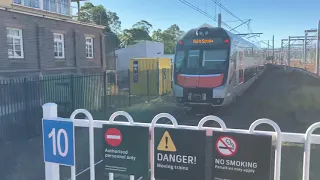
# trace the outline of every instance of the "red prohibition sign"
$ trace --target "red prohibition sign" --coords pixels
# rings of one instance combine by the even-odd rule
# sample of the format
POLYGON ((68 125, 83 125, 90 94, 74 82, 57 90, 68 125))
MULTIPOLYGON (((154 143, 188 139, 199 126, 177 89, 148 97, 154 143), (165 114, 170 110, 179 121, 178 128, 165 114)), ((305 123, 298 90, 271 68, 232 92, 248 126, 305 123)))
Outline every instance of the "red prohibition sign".
POLYGON ((235 139, 229 136, 221 136, 216 142, 216 149, 218 153, 222 156, 231 156, 235 155, 238 150, 238 145, 235 139))
POLYGON ((107 143, 111 146, 115 147, 120 145, 122 141, 122 135, 120 131, 116 128, 110 128, 106 130, 105 135, 105 139, 107 143))

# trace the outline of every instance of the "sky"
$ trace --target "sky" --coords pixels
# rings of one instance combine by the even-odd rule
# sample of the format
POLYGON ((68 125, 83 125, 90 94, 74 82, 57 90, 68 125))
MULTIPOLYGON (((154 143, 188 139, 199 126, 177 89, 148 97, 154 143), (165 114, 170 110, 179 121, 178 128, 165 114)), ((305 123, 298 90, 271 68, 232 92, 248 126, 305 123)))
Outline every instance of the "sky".
MULTIPOLYGON (((251 19, 250 25, 253 32, 264 33, 257 40, 265 42, 270 39, 270 46, 272 43, 272 36, 274 35, 276 48, 281 46, 281 39, 286 39, 290 36, 303 36, 306 29, 315 29, 320 18, 320 0, 219 0, 222 5, 242 20, 246 20, 251 19)), ((186 31, 198 27, 203 24, 207 23, 213 26, 217 26, 217 22, 207 17, 179 1, 180 0, 88 0, 96 5, 102 4, 107 10, 116 12, 120 19, 122 29, 130 28, 135 23, 141 20, 145 20, 153 25, 153 30, 160 29, 164 30, 173 24, 177 24, 182 30, 186 31)), ((222 21, 227 23, 230 27, 236 27, 241 23, 227 12, 214 4, 214 0, 184 0, 214 17, 221 11, 222 17, 222 21)), ((243 25, 236 29, 238 31, 242 33, 246 33, 250 32, 247 25, 243 25)))

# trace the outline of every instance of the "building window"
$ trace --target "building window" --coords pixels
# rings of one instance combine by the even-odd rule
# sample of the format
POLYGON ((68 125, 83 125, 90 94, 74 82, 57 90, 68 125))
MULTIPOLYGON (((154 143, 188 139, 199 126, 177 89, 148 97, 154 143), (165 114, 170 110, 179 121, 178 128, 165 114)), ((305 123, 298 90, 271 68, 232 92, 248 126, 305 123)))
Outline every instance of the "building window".
POLYGON ((47 11, 54 12, 58 11, 56 10, 57 8, 55 0, 44 0, 43 3, 43 9, 47 11))
POLYGON ((59 33, 54 33, 54 54, 55 58, 65 58, 64 49, 64 35, 59 33))
POLYGON ((40 6, 40 0, 25 0, 23 1, 25 6, 37 8, 41 7, 40 6))
POLYGON ((7 42, 9 47, 8 48, 8 57, 11 58, 22 58, 24 57, 23 48, 23 43, 22 30, 20 29, 11 28, 7 28, 7 42))
POLYGON ((65 15, 70 15, 70 7, 69 0, 58 0, 59 11, 58 13, 65 15))
POLYGON ((16 4, 23 5, 29 7, 36 8, 40 8, 40 0, 13 0, 13 3, 16 4))
POLYGON ((21 4, 21 0, 13 0, 13 3, 17 4, 21 4))
POLYGON ((93 38, 91 37, 86 37, 86 57, 89 58, 93 58, 93 38))
POLYGON ((16 4, 28 7, 35 8, 47 11, 64 15, 69 16, 71 15, 70 6, 71 8, 70 0, 12 0, 13 4, 16 4))

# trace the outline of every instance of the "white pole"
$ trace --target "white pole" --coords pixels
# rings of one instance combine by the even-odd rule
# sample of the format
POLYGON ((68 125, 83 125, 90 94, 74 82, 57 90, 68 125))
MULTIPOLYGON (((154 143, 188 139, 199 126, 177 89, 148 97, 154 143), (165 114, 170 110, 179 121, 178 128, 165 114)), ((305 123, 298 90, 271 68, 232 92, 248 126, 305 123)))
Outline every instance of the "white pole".
MULTIPOLYGON (((46 162, 45 163, 45 180, 60 180, 59 165, 57 164, 46 162)), ((43 119, 52 119, 57 118, 57 104, 53 103, 47 103, 42 106, 43 110, 43 119)))
POLYGON ((310 126, 307 130, 305 136, 304 152, 303 173, 303 180, 309 180, 310 166, 310 156, 311 142, 312 144, 311 137, 312 133, 317 129, 320 128, 320 122, 319 122, 310 126))
POLYGON ((261 124, 268 124, 273 127, 276 132, 276 144, 275 157, 274 174, 274 180, 280 180, 281 168, 281 154, 282 150, 281 141, 282 143, 281 136, 281 130, 279 126, 273 121, 269 119, 265 118, 262 118, 255 121, 250 125, 249 129, 249 133, 252 134, 253 134, 256 127, 261 124))
POLYGON ((316 69, 315 73, 319 76, 319 69, 320 53, 320 19, 318 22, 317 39, 316 49, 317 47, 316 52, 316 69))
POLYGON ((178 124, 177 120, 170 114, 166 113, 161 113, 159 114, 158 114, 152 119, 150 128, 149 128, 151 135, 150 149, 150 153, 151 171, 151 180, 155 180, 154 169, 154 129, 156 125, 158 120, 162 118, 166 118, 170 120, 171 121, 174 128, 177 128, 178 124))
POLYGON ((134 180, 134 178, 135 180, 134 175, 130 175, 130 180, 134 180))
POLYGON ((113 173, 109 173, 109 180, 114 180, 114 174, 113 173))
POLYGON ((89 120, 89 144, 90 148, 89 146, 90 158, 90 180, 95 180, 95 164, 94 160, 95 162, 94 155, 94 135, 93 118, 90 113, 91 118, 90 116, 89 118, 87 114, 86 114, 89 120))
MULTIPOLYGON (((94 121, 92 116, 90 112, 84 109, 77 109, 71 114, 70 119, 74 119, 77 114, 81 113, 85 114, 89 121, 89 150, 90 160, 89 158, 90 166, 90 180, 95 180, 95 167, 94 150, 94 121)), ((72 171, 73 173, 73 170, 72 171)))

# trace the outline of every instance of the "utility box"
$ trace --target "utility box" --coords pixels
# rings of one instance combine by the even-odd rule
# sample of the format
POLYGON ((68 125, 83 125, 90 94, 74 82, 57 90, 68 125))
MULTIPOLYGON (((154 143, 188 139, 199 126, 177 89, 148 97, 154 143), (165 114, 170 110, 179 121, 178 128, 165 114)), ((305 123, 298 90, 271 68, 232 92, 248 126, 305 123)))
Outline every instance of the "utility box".
POLYGON ((166 94, 171 92, 172 88, 171 87, 171 58, 131 58, 130 61, 130 84, 131 94, 136 95, 157 96, 166 94))

